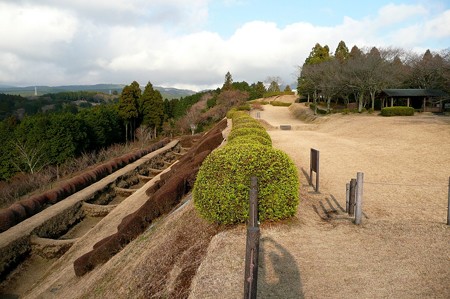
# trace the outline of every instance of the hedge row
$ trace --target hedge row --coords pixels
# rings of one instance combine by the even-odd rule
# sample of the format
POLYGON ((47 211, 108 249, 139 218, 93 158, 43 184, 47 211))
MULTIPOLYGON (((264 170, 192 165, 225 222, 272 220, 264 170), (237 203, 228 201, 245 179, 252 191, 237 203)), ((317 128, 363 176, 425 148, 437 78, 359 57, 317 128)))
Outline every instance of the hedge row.
POLYGON ((136 151, 121 156, 100 165, 92 169, 74 177, 64 182, 57 187, 38 195, 33 196, 29 198, 21 200, 4 209, 0 210, 0 232, 4 231, 26 219, 38 213, 49 206, 56 203, 105 177, 110 174, 119 169, 149 153, 165 146, 170 140, 167 138, 156 143, 145 149, 136 151))
POLYGON ((249 210, 249 200, 250 180, 251 176, 256 176, 258 180, 259 221, 284 219, 295 215, 299 200, 299 181, 296 167, 289 157, 282 151, 272 148, 271 139, 265 130, 257 125, 251 126, 246 124, 258 122, 243 112, 232 111, 227 115, 233 119, 233 127, 228 137, 227 145, 212 152, 205 160, 200 169, 194 187, 193 194, 195 207, 204 218, 212 222, 227 224, 239 223, 247 221, 249 210))
POLYGON ((386 107, 381 109, 381 115, 384 116, 413 116, 415 111, 414 108, 410 107, 401 106, 398 106, 394 107, 386 107))
POLYGON ((226 120, 224 120, 202 137, 198 144, 194 146, 172 167, 170 171, 161 176, 160 181, 146 192, 149 198, 144 205, 135 212, 123 218, 118 227, 117 233, 105 238, 94 245, 93 250, 85 254, 74 261, 74 268, 76 276, 81 276, 95 268, 98 264, 103 264, 144 231, 151 224, 153 220, 162 215, 169 212, 179 203, 181 198, 191 189, 200 166, 207 155, 223 141, 222 131, 226 126, 226 120))

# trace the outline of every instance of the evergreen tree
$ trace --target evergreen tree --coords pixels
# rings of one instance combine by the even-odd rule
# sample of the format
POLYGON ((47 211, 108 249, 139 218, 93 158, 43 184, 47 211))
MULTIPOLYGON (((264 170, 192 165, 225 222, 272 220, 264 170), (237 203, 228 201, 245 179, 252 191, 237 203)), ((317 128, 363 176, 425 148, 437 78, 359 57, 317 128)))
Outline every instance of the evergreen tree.
POLYGON ((233 88, 233 81, 231 73, 228 71, 225 76, 225 81, 222 87, 222 90, 232 90, 233 88))
POLYGON ((266 92, 267 91, 265 87, 263 82, 259 81, 257 83, 253 83, 250 87, 250 93, 249 100, 253 100, 255 99, 262 98, 266 92))
POLYGON ((120 117, 124 120, 125 126, 125 131, 126 141, 128 141, 128 134, 130 125, 132 126, 131 131, 133 131, 136 120, 139 116, 138 107, 138 101, 141 95, 141 90, 138 83, 134 81, 129 85, 125 86, 119 98, 119 102, 118 106, 119 112, 120 117))
POLYGON ((285 93, 291 93, 292 91, 289 85, 286 85, 285 89, 284 90, 285 93))
POLYGON ((343 62, 347 60, 349 56, 349 50, 344 41, 340 41, 336 49, 335 54, 335 58, 339 60, 337 61, 343 62))
POLYGON ((280 92, 280 89, 279 85, 276 81, 272 81, 270 84, 269 89, 268 87, 268 92, 280 92))
POLYGON ((322 47, 319 43, 316 43, 316 44, 305 61, 305 64, 315 64, 323 62, 331 59, 329 51, 329 47, 326 45, 322 47))
POLYGON ((139 108, 142 119, 142 124, 153 129, 154 131, 154 136, 156 136, 156 132, 161 129, 162 125, 164 121, 164 102, 161 93, 157 90, 154 89, 152 83, 148 82, 140 98, 139 103, 139 108))
POLYGON ((363 53, 362 52, 356 45, 354 45, 351 50, 349 54, 349 58, 354 58, 352 59, 356 58, 361 57, 363 53))

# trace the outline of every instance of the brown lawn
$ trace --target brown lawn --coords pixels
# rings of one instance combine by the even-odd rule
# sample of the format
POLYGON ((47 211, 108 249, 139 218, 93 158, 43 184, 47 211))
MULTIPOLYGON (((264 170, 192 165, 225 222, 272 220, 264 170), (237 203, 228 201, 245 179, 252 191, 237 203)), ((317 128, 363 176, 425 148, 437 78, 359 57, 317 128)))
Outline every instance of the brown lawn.
MULTIPOLYGON (((267 129, 272 138, 274 146, 288 153, 298 167, 301 184, 300 193, 301 201, 296 219, 279 224, 262 224, 262 232, 258 288, 258 298, 450 298, 450 226, 446 226, 448 181, 450 174, 450 117, 422 114, 411 117, 396 117, 386 118, 375 115, 333 115, 319 118, 311 123, 304 123, 293 118, 289 108, 266 105, 259 117, 275 128, 267 129), (365 176, 362 226, 355 226, 345 213, 345 185, 360 170, 365 176), (320 150, 320 194, 316 194, 308 184, 310 147, 320 150), (290 124, 294 130, 287 131, 276 129, 282 124, 290 124)), ((243 293, 245 241, 245 227, 239 227, 234 230, 220 233, 212 241, 206 259, 202 264, 192 287, 191 298, 241 298, 243 293)), ((298 109, 306 109, 303 104, 296 104, 298 109)))

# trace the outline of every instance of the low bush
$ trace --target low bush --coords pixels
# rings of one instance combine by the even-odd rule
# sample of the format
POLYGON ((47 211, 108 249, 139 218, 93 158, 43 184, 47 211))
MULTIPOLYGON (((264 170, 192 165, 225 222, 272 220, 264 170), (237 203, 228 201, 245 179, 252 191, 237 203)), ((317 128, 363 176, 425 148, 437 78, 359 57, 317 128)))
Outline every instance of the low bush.
POLYGON ((382 116, 413 116, 414 114, 414 108, 410 107, 398 106, 396 107, 388 107, 382 108, 381 113, 382 116))
POLYGON ((288 107, 293 103, 288 103, 277 101, 273 101, 270 104, 273 106, 277 106, 288 107))
POLYGON ((253 143, 245 143, 243 144, 230 144, 211 153, 205 160, 201 167, 196 180, 193 193, 195 206, 201 215, 207 220, 219 223, 226 224, 245 222, 248 217, 250 180, 251 176, 256 176, 258 180, 259 221, 284 219, 293 216, 296 212, 299 199, 298 191, 299 185, 297 170, 294 164, 286 154, 279 150, 253 143))
POLYGON ((228 137, 229 142, 235 138, 243 136, 254 136, 252 135, 260 136, 264 138, 265 138, 271 142, 271 139, 269 135, 264 129, 260 128, 240 128, 236 129, 233 129, 230 133, 228 137))
POLYGON ((250 104, 246 103, 245 104, 238 106, 237 109, 239 111, 250 111, 251 109, 251 108, 250 104))
POLYGON ((259 135, 254 134, 256 135, 251 135, 236 137, 231 140, 228 141, 228 144, 234 144, 239 145, 237 144, 256 143, 265 146, 271 147, 272 146, 272 142, 271 140, 259 135))
POLYGON ((252 122, 242 122, 235 124, 233 124, 233 129, 248 128, 264 129, 264 127, 258 122, 254 121, 252 122))
POLYGON ((309 105, 310 109, 314 111, 314 110, 316 107, 317 106, 317 114, 327 114, 327 111, 323 109, 319 108, 319 106, 315 104, 313 103, 312 103, 309 105))

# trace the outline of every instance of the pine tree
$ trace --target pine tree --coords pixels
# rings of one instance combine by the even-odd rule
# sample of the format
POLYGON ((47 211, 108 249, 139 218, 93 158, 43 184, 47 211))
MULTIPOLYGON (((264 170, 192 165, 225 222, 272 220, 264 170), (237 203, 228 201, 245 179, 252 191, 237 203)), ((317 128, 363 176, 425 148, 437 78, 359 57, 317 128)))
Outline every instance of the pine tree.
POLYGON ((129 126, 132 126, 131 131, 133 131, 135 122, 139 115, 138 108, 138 100, 141 95, 141 91, 139 85, 135 80, 129 85, 125 86, 119 98, 119 102, 118 107, 119 111, 119 115, 124 121, 125 125, 125 129, 126 141, 128 141, 128 136, 129 126))
POLYGON ((222 87, 222 89, 223 91, 228 90, 232 90, 233 88, 232 83, 233 85, 233 81, 231 73, 228 71, 225 76, 225 81, 222 87))
POLYGON ((339 60, 337 61, 343 62, 347 60, 349 56, 349 50, 344 41, 340 41, 336 49, 335 54, 335 58, 339 60))
POLYGON ((319 43, 316 43, 316 44, 305 61, 305 64, 315 64, 323 62, 331 59, 329 51, 329 47, 326 45, 322 47, 319 43))
POLYGON ((146 126, 153 129, 154 133, 153 134, 156 138, 156 132, 161 129, 162 125, 164 121, 164 102, 161 93, 157 90, 154 89, 152 83, 148 82, 141 97, 139 101, 139 108, 142 120, 142 125, 146 126))

